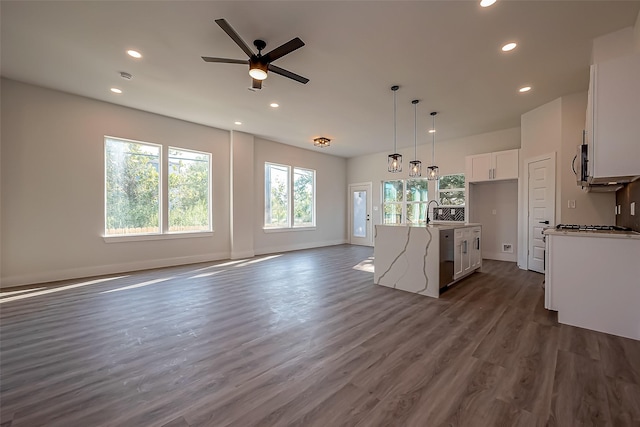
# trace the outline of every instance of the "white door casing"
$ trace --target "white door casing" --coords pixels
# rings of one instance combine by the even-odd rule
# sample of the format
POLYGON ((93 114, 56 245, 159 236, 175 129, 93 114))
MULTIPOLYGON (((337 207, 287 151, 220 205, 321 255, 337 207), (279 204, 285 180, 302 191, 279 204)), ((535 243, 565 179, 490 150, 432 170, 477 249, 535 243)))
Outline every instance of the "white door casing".
POLYGON ((546 228, 555 226, 555 156, 535 160, 527 161, 528 172, 527 177, 527 247, 528 251, 527 262, 527 269, 541 273, 545 273, 545 245, 543 232, 546 228))
POLYGON ((370 182, 359 184, 349 184, 349 243, 356 245, 373 246, 373 237, 371 216, 372 206, 372 185, 370 182))

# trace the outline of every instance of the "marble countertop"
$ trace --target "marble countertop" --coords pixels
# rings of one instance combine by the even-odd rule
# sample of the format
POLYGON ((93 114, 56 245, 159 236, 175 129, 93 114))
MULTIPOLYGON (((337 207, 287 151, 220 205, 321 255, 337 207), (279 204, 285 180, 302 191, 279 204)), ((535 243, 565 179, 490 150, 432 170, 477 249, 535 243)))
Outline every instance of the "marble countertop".
MULTIPOLYGON (((439 230, 452 229, 463 228, 477 226, 481 226, 481 223, 471 223, 455 222, 435 221, 430 223, 427 227, 430 229, 441 229, 439 230)), ((375 226, 402 228, 425 228, 425 226, 423 225, 416 226, 412 225, 411 226, 407 225, 380 224, 375 226)))
POLYGON ((568 230, 559 230, 550 228, 544 231, 544 235, 555 236, 586 237, 629 239, 636 239, 640 240, 640 232, 630 231, 600 231, 568 230))

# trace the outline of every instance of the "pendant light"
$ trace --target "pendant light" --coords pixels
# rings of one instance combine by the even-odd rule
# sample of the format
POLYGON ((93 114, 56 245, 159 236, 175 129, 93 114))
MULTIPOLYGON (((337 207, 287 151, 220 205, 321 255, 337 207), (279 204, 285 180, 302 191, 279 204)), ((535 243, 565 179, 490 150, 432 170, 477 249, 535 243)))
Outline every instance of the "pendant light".
POLYGON ((413 100, 412 103, 414 106, 414 160, 410 161, 410 165, 409 177, 421 177, 421 168, 422 164, 421 161, 417 160, 417 105, 419 102, 419 100, 413 100))
POLYGON ((394 153, 388 156, 388 171, 394 173, 398 173, 402 171, 402 157, 397 151, 397 136, 396 127, 397 129, 396 120, 396 112, 397 108, 396 97, 396 93, 400 86, 395 85, 391 87, 394 95, 394 153))
POLYGON ((436 131, 435 126, 435 117, 437 114, 437 112, 431 112, 430 114, 432 117, 432 165, 427 168, 427 179, 432 181, 439 179, 439 171, 438 166, 435 165, 435 135, 436 131))

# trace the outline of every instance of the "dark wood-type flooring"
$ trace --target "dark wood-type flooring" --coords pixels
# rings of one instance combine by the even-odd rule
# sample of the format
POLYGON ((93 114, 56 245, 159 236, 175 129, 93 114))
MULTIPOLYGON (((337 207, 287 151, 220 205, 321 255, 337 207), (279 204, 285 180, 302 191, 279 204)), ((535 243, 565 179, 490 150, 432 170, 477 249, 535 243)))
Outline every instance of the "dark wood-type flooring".
POLYGON ((587 425, 636 426, 640 424, 640 342, 558 324, 554 313, 543 309, 542 275, 518 269, 514 263, 485 260, 483 268, 436 300, 372 284, 372 248, 344 245, 239 261, 208 263, 5 290, 0 301, 1 427, 38 426, 243 426, 566 426, 587 425))

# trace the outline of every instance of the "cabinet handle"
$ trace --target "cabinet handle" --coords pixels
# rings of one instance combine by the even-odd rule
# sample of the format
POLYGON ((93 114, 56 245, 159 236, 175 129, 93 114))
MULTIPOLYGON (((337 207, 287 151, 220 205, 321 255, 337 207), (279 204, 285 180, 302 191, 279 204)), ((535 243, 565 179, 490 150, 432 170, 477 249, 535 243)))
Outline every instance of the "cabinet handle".
POLYGON ((467 244, 468 246, 468 242, 469 241, 465 240, 463 241, 464 249, 463 247, 463 252, 465 255, 468 251, 467 244))

